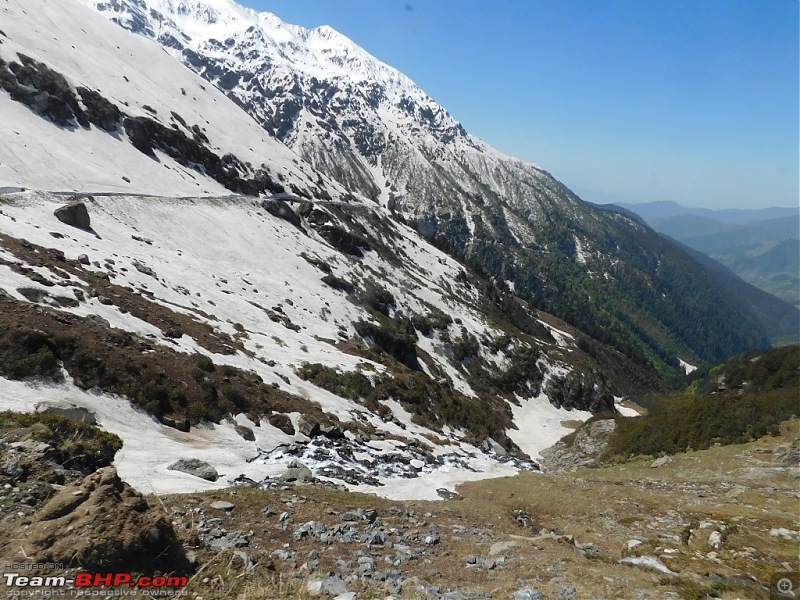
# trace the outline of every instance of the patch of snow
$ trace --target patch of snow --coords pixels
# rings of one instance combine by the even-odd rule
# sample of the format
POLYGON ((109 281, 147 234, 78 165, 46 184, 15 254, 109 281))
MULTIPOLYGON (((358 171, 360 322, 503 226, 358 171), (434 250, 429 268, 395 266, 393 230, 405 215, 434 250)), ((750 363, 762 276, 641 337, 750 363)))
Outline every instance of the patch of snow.
POLYGON ((640 566, 658 571, 664 574, 672 576, 677 576, 678 574, 670 569, 660 560, 656 557, 649 555, 644 556, 628 557, 621 558, 620 562, 633 565, 640 566))
POLYGON ((679 358, 678 359, 678 360, 682 369, 683 369, 685 374, 688 375, 697 370, 697 366, 692 365, 689 363, 679 358))

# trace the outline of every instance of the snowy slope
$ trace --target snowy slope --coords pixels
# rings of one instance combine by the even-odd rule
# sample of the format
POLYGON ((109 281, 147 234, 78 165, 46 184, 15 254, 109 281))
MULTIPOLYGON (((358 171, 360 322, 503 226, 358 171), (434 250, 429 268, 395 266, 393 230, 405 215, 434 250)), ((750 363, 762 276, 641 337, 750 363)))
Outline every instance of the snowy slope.
MULTIPOLYGON (((395 234, 391 255, 371 250, 361 259, 342 253, 327 243, 304 221, 305 231, 268 212, 256 201, 244 199, 178 199, 96 196, 88 203, 94 234, 60 223, 52 214, 65 198, 37 191, 0 197, 0 233, 44 247, 59 249, 81 271, 66 279, 62 267, 51 268, 47 262, 36 265, 0 239, 0 289, 20 305, 37 304, 50 310, 82 316, 98 315, 112 326, 176 351, 207 354, 219 365, 229 365, 258 374, 265 383, 316 403, 341 421, 367 425, 407 443, 426 438, 443 440, 444 446, 433 445, 433 454, 442 456, 443 464, 424 470, 414 482, 382 476, 383 487, 354 486, 394 497, 436 497, 436 487, 450 488, 465 480, 514 472, 514 464, 505 464, 464 441, 464 435, 447 426, 434 430, 411 421, 413 416, 400 403, 387 398, 391 419, 377 416, 356 401, 343 398, 298 377, 296 367, 305 362, 322 364, 346 372, 381 373, 392 367, 352 353, 333 340, 358 340, 352 323, 374 318, 368 309, 325 284, 316 263, 326 263, 340 278, 359 284, 369 272, 383 272, 386 288, 395 297, 397 314, 421 312, 432 306, 447 314, 459 315, 463 330, 482 339, 498 338, 502 333, 474 308, 480 291, 459 281, 460 264, 419 240, 414 232, 387 219, 395 234), (148 322, 132 315, 120 302, 110 303, 88 293, 89 273, 107 273, 112 283, 147 294, 149 300, 209 325, 215 330, 239 337, 242 346, 233 354, 212 354, 188 333, 175 340, 148 322), (57 306, 52 299, 77 288, 87 292, 74 307, 57 306), (270 307, 288 317, 290 324, 266 318, 263 307, 270 307), (80 254, 87 254, 89 265, 74 261, 80 254), (30 300, 31 290, 39 290, 43 297, 30 300), (402 263, 386 260, 402 252, 402 263), (40 276, 56 284, 42 284, 40 276)), ((0 409, 29 410, 42 401, 68 402, 95 411, 102 426, 122 436, 126 446, 116 460, 123 476, 142 490, 162 492, 218 487, 240 474, 255 479, 280 473, 290 459, 248 462, 260 453, 287 442, 308 440, 299 433, 289 437, 263 419, 258 426, 239 414, 236 420, 255 429, 256 442, 245 442, 233 432, 232 423, 180 433, 131 408, 125 398, 79 389, 69 377, 56 386, 0 380, 0 409), (215 484, 167 471, 166 465, 186 456, 210 461, 225 477, 215 484)), ((590 412, 556 409, 541 389, 520 404, 524 413, 513 436, 531 456, 571 430, 560 422, 588 417, 590 412)), ((438 365, 446 374, 446 383, 473 395, 464 370, 449 357, 444 332, 435 332, 419 343, 430 351, 426 370, 438 365)), ((546 380, 549 360, 559 364, 552 374, 567 374, 572 368, 558 361, 567 357, 553 340, 539 344, 546 380)), ((486 352, 488 358, 502 363, 502 354, 486 352)), ((455 335, 459 328, 452 324, 447 333, 455 335)))
MULTIPOLYGON (((243 162, 256 166, 263 164, 276 178, 282 177, 310 190, 320 178, 292 152, 270 136, 223 94, 169 56, 156 44, 137 36, 121 35, 119 29, 90 9, 75 1, 11 0, 3 5, 0 58, 8 63, 20 60, 19 53, 45 64, 64 77, 73 89, 80 86, 95 90, 128 115, 150 118, 170 128, 178 122, 172 113, 179 115, 189 129, 196 124, 209 139, 208 147, 220 156, 231 152, 243 162)), ((75 123, 55 128, 52 123, 5 93, 0 93, 0 117, 5 125, 0 140, 0 186, 20 186, 38 189, 120 191, 169 195, 222 193, 226 188, 196 169, 180 164, 162 152, 151 158, 131 146, 124 130, 107 132, 95 126, 82 127, 75 123)), ((328 181, 325 186, 332 195, 339 195, 342 189, 328 181)))

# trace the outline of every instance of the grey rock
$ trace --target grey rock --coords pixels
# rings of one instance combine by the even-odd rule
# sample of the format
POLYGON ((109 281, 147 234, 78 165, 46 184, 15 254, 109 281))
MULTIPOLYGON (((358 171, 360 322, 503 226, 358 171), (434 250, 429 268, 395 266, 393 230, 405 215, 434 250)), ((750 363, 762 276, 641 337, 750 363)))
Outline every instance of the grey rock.
POLYGON ((209 506, 216 510, 222 510, 226 512, 230 512, 235 509, 235 505, 233 503, 225 501, 215 501, 209 506))
POLYGON ((90 218, 88 211, 84 203, 80 201, 73 201, 66 205, 58 208, 53 212, 58 220, 68 225, 87 231, 91 229, 90 218))
POLYGON ((472 555, 468 555, 464 557, 464 561, 465 563, 470 565, 474 565, 478 562, 476 556, 472 555))
POLYGON ((656 459, 651 463, 650 468, 657 468, 665 465, 673 461, 673 457, 667 455, 656 459))
POLYGON ((85 265, 89 265, 90 261, 88 255, 84 254, 82 254, 78 256, 78 262, 81 264, 85 265))
POLYGON ((268 421, 270 424, 288 435, 295 435, 295 430, 290 418, 288 415, 281 413, 274 413, 268 417, 268 421))
POLYGON ((241 425, 236 425, 235 430, 244 440, 249 441, 255 441, 255 436, 253 431, 251 428, 241 425))
POLYGON ((289 465, 286 471, 281 476, 282 481, 293 482, 305 483, 313 480, 313 474, 310 469, 299 461, 293 460, 289 465))
POLYGON ((721 534, 719 531, 713 530, 709 536, 708 541, 709 546, 717 550, 721 548, 723 544, 723 539, 721 534))
POLYGON ((536 588, 532 587, 528 587, 515 591, 512 595, 512 600, 544 600, 544 597, 541 591, 536 588))
POLYGON ((370 535, 367 541, 368 545, 372 546, 376 546, 385 544, 387 540, 387 537, 385 533, 381 531, 377 531, 370 535))
POLYGON ((377 518, 378 514, 375 509, 369 508, 371 509, 365 509, 362 513, 363 517, 362 518, 366 521, 371 524, 375 522, 377 518))
POLYGON ((576 600, 577 592, 576 587, 569 585, 563 587, 559 590, 558 594, 560 598, 564 598, 566 600, 576 600))
POLYGON ((487 437, 483 445, 485 450, 494 453, 498 456, 507 456, 507 452, 504 447, 492 438, 491 437, 487 437))
POLYGON ((97 425, 95 413, 85 408, 68 403, 56 403, 45 402, 36 404, 36 411, 43 413, 60 415, 72 421, 82 421, 92 425, 97 425))
POLYGON ((136 269, 138 271, 144 274, 152 277, 157 279, 157 275, 153 269, 140 262, 141 261, 134 260, 132 264, 136 269))
POLYGON ((196 459, 180 459, 167 467, 167 469, 186 473, 210 481, 216 481, 219 477, 215 468, 207 462, 196 459))
POLYGON ((301 415, 298 419, 298 428, 299 432, 308 437, 311 438, 318 436, 321 432, 319 423, 315 418, 308 415, 301 415))
POLYGON ((335 596, 348 593, 347 587, 344 581, 338 576, 330 576, 322 579, 316 579, 308 582, 306 588, 309 595, 314 596, 320 596, 324 595, 335 596))
POLYGON ((85 321, 90 324, 94 326, 109 328, 111 327, 110 322, 106 319, 96 314, 90 314, 85 317, 85 321))

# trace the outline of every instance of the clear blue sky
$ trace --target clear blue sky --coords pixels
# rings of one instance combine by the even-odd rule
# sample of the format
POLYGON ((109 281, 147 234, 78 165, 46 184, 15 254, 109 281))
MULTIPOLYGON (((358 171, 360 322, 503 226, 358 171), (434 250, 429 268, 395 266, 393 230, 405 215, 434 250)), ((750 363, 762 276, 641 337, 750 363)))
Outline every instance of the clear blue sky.
POLYGON ((792 206, 798 204, 799 158, 798 0, 239 0, 254 8, 272 12, 288 22, 310 27, 328 24, 385 62, 406 73, 470 131, 506 153, 534 162, 552 173, 587 200, 594 202, 672 200, 691 206, 730 207, 792 206))

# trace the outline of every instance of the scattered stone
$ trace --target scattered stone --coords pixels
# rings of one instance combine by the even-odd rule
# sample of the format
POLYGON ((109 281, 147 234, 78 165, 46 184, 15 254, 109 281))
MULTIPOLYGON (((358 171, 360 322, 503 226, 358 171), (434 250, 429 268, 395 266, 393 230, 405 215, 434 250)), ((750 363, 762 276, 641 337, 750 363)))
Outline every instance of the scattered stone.
POLYGON ((568 600, 575 600, 577 596, 577 591, 575 587, 570 585, 568 585, 561 588, 558 593, 559 597, 568 600))
POLYGON ((439 497, 445 500, 460 500, 464 498, 456 492, 449 490, 445 488, 437 488, 436 492, 439 497))
POLYGON ((218 473, 214 467, 207 462, 196 459, 180 459, 167 467, 167 469, 186 473, 210 481, 216 481, 219 477, 218 473))
POLYGON ((157 279, 157 275, 152 268, 149 267, 137 260, 134 260, 132 264, 136 269, 138 271, 144 274, 152 277, 157 279))
POLYGON ((90 265, 90 261, 88 255, 84 254, 80 254, 77 259, 80 264, 86 265, 90 265))
MULTIPOLYGON (((91 314, 92 315, 87 315, 84 318, 85 321, 97 327, 104 327, 107 329, 111 329, 111 323, 105 318, 99 315, 91 314)), ((77 299, 78 295, 76 292, 75 296, 77 299)))
POLYGON ((212 509, 225 511, 226 512, 230 512, 234 510, 236 506, 232 503, 227 501, 214 501, 210 506, 212 509))
POLYGON ((344 581, 339 576, 330 576, 323 579, 316 579, 308 582, 306 588, 309 595, 314 596, 321 596, 323 595, 336 596, 348 593, 347 587, 344 581))
POLYGON ((657 468, 665 465, 673 461, 673 456, 665 455, 653 461, 650 466, 652 468, 657 468))
POLYGON ((314 479, 312 471, 305 465, 299 461, 294 460, 289 463, 287 470, 281 476, 281 480, 288 482, 308 483, 314 479))
POLYGON ((632 539, 627 542, 626 546, 628 551, 632 551, 633 550, 642 544, 642 541, 636 539, 632 539))
POLYGON ((784 528, 774 528, 769 530, 769 535, 776 538, 783 539, 792 540, 800 538, 800 532, 791 530, 784 528))

